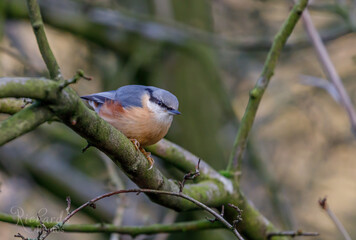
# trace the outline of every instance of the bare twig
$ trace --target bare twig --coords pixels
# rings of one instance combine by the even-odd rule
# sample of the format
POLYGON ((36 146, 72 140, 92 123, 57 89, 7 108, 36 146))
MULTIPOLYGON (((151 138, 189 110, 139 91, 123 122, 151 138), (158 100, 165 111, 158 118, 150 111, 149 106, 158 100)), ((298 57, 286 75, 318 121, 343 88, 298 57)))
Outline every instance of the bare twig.
POLYGON ((215 211, 204 204, 180 192, 180 193, 171 192, 158 190, 148 189, 129 189, 127 190, 121 190, 107 193, 99 196, 87 202, 71 212, 63 221, 57 224, 51 228, 46 230, 46 234, 41 237, 41 240, 44 240, 50 233, 54 231, 62 228, 65 223, 77 213, 84 208, 88 206, 93 206, 98 201, 105 198, 120 194, 127 193, 135 193, 139 194, 141 193, 160 194, 174 196, 182 198, 187 200, 195 204, 199 207, 203 209, 211 214, 219 221, 229 229, 231 229, 238 240, 243 240, 243 238, 233 225, 228 222, 219 214, 215 212, 215 211))
MULTIPOLYGON (((211 218, 206 217, 206 221, 207 220, 212 223, 216 222, 217 220, 218 222, 217 218, 209 219, 211 218)), ((222 205, 221 208, 220 216, 223 217, 224 217, 224 205, 222 205)))
POLYGON ((316 51, 318 58, 323 69, 328 78, 333 84, 339 95, 341 103, 345 109, 349 117, 352 130, 356 138, 356 112, 353 106, 350 98, 343 84, 341 79, 336 70, 330 58, 325 46, 322 41, 320 36, 317 31, 313 23, 309 13, 306 9, 302 15, 304 27, 316 51))
POLYGON ((228 203, 228 206, 234 209, 235 211, 236 209, 237 215, 237 216, 235 220, 233 220, 233 227, 236 227, 239 222, 242 221, 242 210, 240 209, 236 206, 234 204, 228 203))
POLYGON ((268 239, 272 239, 273 237, 284 236, 288 236, 292 237, 303 236, 308 237, 315 236, 319 236, 319 233, 315 232, 304 232, 300 230, 296 230, 298 231, 290 231, 274 232, 268 233, 267 238, 268 239))
POLYGON ((28 238, 25 238, 22 234, 18 233, 17 234, 13 236, 16 238, 21 238, 23 240, 28 240, 28 238))
POLYGON ((73 77, 73 78, 66 80, 65 80, 59 85, 59 89, 61 90, 66 87, 77 82, 78 80, 82 78, 89 81, 92 80, 92 77, 86 76, 84 75, 84 71, 80 69, 79 69, 73 77))
POLYGON ((71 204, 71 200, 70 196, 67 196, 66 200, 67 204, 67 207, 66 210, 68 216, 70 213, 71 204))
POLYGON ((194 172, 190 172, 184 175, 182 182, 179 182, 180 190, 180 192, 182 192, 185 184, 186 179, 187 180, 193 180, 200 175, 200 171, 199 170, 201 160, 199 157, 198 164, 197 163, 196 167, 194 172))
POLYGON ((343 236, 345 240, 351 240, 351 238, 349 234, 343 225, 333 212, 329 207, 327 203, 327 199, 325 196, 323 199, 319 199, 319 201, 318 201, 321 208, 326 211, 328 215, 338 229, 341 233, 343 236))

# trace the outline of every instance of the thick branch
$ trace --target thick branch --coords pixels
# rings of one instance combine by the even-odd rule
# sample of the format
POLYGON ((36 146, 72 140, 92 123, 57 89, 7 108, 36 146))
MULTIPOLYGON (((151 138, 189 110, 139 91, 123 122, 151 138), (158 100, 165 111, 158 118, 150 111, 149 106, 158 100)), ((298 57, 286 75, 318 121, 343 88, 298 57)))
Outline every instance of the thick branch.
MULTIPOLYGON (((194 231, 207 229, 224 228, 224 226, 219 222, 211 223, 205 220, 199 220, 197 221, 191 221, 171 224, 167 225, 159 224, 155 224, 147 226, 116 226, 112 224, 66 224, 60 229, 66 232, 105 233, 115 233, 126 234, 130 235, 134 237, 141 234, 149 235, 150 234, 167 233, 187 231, 194 231)), ((0 213, 0 221, 14 224, 26 227, 35 228, 41 228, 41 224, 38 220, 25 218, 20 218, 16 216, 8 214, 0 213)), ((51 228, 58 224, 57 222, 45 222, 43 223, 47 228, 51 228)))
POLYGON ((52 102, 56 100, 60 92, 59 85, 57 82, 48 79, 42 78, 37 78, 9 77, 0 78, 0 98, 15 97, 20 98, 24 97, 39 100, 48 102, 52 101, 52 102))
POLYGON ((37 0, 27 0, 29 15, 30 20, 36 37, 40 52, 50 74, 51 79, 60 80, 62 77, 59 66, 56 60, 50 47, 44 30, 44 26, 39 6, 37 2, 37 0))
POLYGON ((7 119, 0 122, 0 146, 34 129, 43 123, 49 120, 53 117, 53 113, 49 109, 44 106, 41 106, 40 103, 36 103, 31 106, 24 109, 7 119))
POLYGON ((22 110, 26 102, 20 99, 11 98, 7 98, 5 99, 0 99, 0 113, 8 114, 12 115, 22 110))
POLYGON ((275 67, 280 55, 281 51, 285 44, 288 38, 291 34, 303 11, 307 5, 308 0, 301 0, 296 4, 295 4, 288 17, 279 31, 276 35, 274 41, 266 59, 262 73, 255 86, 251 91, 249 101, 239 127, 236 138, 234 143, 233 150, 230 156, 228 165, 227 170, 231 170, 234 164, 236 169, 240 169, 241 161, 242 157, 247 144, 247 139, 253 124, 259 104, 272 76, 273 76, 275 67))

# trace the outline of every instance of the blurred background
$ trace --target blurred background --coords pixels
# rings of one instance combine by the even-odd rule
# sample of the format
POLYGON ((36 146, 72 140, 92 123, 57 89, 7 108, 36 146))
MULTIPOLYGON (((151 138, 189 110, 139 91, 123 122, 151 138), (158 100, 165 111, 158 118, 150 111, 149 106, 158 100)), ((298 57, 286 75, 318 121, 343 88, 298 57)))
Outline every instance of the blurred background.
MULTIPOLYGON (((243 115, 248 99, 248 95, 261 73, 266 56, 274 36, 286 18, 291 7, 290 1, 238 0, 196 0, 192 1, 168 0, 45 0, 39 1, 46 26, 47 37, 65 78, 71 78, 79 68, 94 79, 90 82, 83 80, 72 86, 80 95, 115 89, 126 84, 152 85, 169 90, 179 98, 182 115, 175 118, 167 137, 202 158, 219 171, 225 169, 238 126, 238 121, 243 115)), ((284 49, 270 84, 262 100, 252 132, 243 168, 242 189, 264 215, 283 230, 317 231, 322 235, 314 239, 341 239, 340 235, 330 220, 317 204, 318 199, 327 196, 330 207, 344 224, 352 237, 356 239, 356 145, 345 110, 324 90, 300 84, 302 74, 326 78, 300 22, 284 49)), ((82 155, 81 149, 86 145, 85 141, 62 124, 48 123, 0 148, 0 211, 28 218, 35 218, 38 212, 43 221, 58 221, 65 216, 66 196, 71 196, 74 207, 100 194, 114 189, 136 187, 105 156, 95 149, 90 149, 82 155)), ((356 102, 356 45, 356 1, 311 1, 310 9, 313 21, 324 40, 333 62, 353 102, 356 102)), ((0 76, 49 76, 39 52, 33 32, 27 18, 27 8, 24 0, 0 0, 0 76)), ((179 214, 150 202, 145 196, 128 195, 101 201, 96 210, 86 209, 72 219, 71 223, 115 222, 124 225, 145 225, 205 218, 201 212, 179 214)), ((137 237, 137 239, 232 239, 233 235, 224 230, 210 230, 201 232, 137 237)), ((29 237, 37 234, 18 226, 0 222, 0 239, 12 239, 17 232, 29 237)), ((48 239, 110 239, 108 234, 65 234, 52 234, 48 239)), ((157 166, 168 176, 179 180, 183 174, 156 158, 157 166)), ((110 236, 114 239, 132 239, 128 236, 110 236)), ((0 120, 6 119, 9 115, 0 114, 0 120)))

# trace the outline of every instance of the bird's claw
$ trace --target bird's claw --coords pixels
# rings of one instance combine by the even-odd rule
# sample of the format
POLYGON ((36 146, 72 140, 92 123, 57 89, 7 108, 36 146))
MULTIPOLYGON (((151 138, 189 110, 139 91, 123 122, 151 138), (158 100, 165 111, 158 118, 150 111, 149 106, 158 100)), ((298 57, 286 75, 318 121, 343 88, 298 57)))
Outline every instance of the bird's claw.
POLYGON ((150 167, 147 169, 150 170, 152 169, 154 164, 154 160, 151 156, 151 153, 150 152, 146 152, 145 149, 141 148, 140 147, 140 151, 144 154, 146 158, 149 162, 150 163, 150 167))
POLYGON ((154 160, 151 156, 151 153, 150 152, 146 152, 144 148, 141 147, 139 142, 137 141, 139 140, 134 139, 130 139, 130 140, 134 145, 136 149, 137 150, 141 151, 149 162, 150 166, 148 169, 149 170, 151 170, 152 169, 154 164, 154 160))
POLYGON ((140 150, 140 142, 139 144, 138 140, 134 139, 130 139, 130 140, 134 145, 136 149, 136 150, 140 150))

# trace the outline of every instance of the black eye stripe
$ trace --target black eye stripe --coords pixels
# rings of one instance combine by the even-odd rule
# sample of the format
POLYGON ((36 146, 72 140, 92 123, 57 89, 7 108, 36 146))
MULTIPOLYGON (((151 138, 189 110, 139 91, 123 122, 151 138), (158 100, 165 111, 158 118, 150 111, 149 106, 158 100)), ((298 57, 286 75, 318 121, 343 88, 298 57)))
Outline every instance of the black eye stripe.
POLYGON ((170 110, 170 108, 160 100, 158 100, 158 99, 154 97, 150 97, 150 99, 149 100, 153 102, 162 107, 166 108, 170 110))
POLYGON ((156 103, 158 105, 167 109, 168 110, 173 110, 173 108, 169 107, 160 100, 154 97, 153 96, 153 91, 151 89, 147 88, 145 89, 149 92, 150 98, 149 100, 152 102, 156 103))

